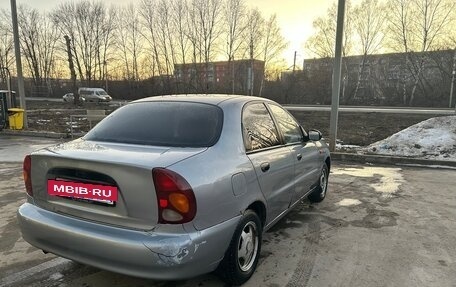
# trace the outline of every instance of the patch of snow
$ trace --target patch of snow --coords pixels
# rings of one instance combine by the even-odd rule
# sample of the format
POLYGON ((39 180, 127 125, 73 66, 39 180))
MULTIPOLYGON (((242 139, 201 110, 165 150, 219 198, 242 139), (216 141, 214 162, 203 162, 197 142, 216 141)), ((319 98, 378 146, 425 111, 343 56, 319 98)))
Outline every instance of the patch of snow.
POLYGON ((336 150, 342 150, 353 149, 357 149, 361 147, 358 145, 345 145, 340 143, 336 143, 336 150))
POLYGON ((64 275, 59 272, 58 272, 51 274, 49 277, 49 279, 56 281, 64 277, 64 275))
POLYGON ((382 155, 386 155, 412 157, 441 160, 456 160, 456 116, 443 116, 429 119, 409 127, 383 140, 374 143, 362 149, 367 153, 373 153, 382 155))
POLYGON ((369 184, 375 191, 381 193, 386 197, 391 197, 392 194, 398 191, 400 186, 404 181, 402 174, 400 173, 401 169, 397 168, 371 167, 349 168, 344 168, 334 169, 331 174, 340 175, 346 175, 366 178, 378 176, 380 177, 379 181, 374 183, 369 184))
POLYGON ((346 198, 342 200, 337 203, 336 204, 336 205, 341 206, 353 206, 360 205, 362 202, 356 199, 352 199, 346 198))
POLYGON ((51 122, 51 120, 41 119, 39 119, 35 122, 38 124, 47 124, 51 122))
POLYGON ((424 167, 428 168, 443 169, 449 169, 456 170, 456 167, 451 166, 437 165, 431 165, 413 164, 399 164, 403 166, 418 167, 424 167))

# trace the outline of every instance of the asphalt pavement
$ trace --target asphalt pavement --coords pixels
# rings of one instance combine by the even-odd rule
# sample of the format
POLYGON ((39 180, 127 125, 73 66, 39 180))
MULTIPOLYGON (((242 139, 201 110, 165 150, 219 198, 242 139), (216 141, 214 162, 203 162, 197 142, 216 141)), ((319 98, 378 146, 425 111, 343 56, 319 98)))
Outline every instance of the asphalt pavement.
MULTIPOLYGON (((327 198, 320 204, 302 203, 264 235, 260 261, 257 270, 246 286, 448 286, 456 286, 456 203, 454 189, 456 182, 456 170, 366 165, 338 162, 333 164, 327 198)), ((15 214, 16 210, 24 201, 25 193, 21 177, 22 157, 32 149, 39 148, 57 141, 46 139, 0 136, 0 235, 0 286, 225 286, 216 276, 210 274, 183 281, 171 282, 160 282, 126 276, 83 265, 49 254, 44 254, 24 241, 21 237, 15 214)))
POLYGON ((4 135, 0 134, 0 163, 13 162, 23 162, 24 156, 35 150, 37 150, 59 142, 62 140, 58 140, 38 137, 28 137, 18 136, 4 135))

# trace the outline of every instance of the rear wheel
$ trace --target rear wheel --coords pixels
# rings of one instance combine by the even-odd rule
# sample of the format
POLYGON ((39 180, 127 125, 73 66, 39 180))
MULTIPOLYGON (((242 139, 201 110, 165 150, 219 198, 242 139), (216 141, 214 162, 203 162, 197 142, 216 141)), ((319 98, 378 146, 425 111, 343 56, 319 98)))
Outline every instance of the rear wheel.
POLYGON ((246 282, 252 275, 256 268, 258 261, 261 248, 262 228, 260 220, 257 214, 251 210, 247 210, 239 222, 227 251, 226 252, 224 258, 215 272, 227 283, 231 285, 240 285, 246 282))
POLYGON ((328 181, 328 177, 329 173, 328 168, 326 162, 322 167, 316 189, 308 196, 309 201, 313 203, 317 203, 322 201, 325 199, 327 191, 328 181))

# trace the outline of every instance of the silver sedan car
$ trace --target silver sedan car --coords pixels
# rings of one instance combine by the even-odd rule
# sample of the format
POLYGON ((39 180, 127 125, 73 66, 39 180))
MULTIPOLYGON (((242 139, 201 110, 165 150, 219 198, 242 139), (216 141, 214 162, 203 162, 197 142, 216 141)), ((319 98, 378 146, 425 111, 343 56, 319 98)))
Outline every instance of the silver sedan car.
POLYGON ((37 151, 25 157, 24 172, 27 200, 17 211, 23 238, 31 244, 45 251, 89 265, 116 272, 134 276, 164 280, 183 279, 214 271, 227 283, 237 285, 246 282, 257 267, 261 246, 262 235, 306 196, 312 202, 321 202, 326 195, 330 165, 330 154, 320 132, 313 130, 307 131, 300 126, 292 115, 275 102, 262 98, 243 96, 215 95, 177 95, 142 99, 128 104, 112 113, 82 138, 37 151))

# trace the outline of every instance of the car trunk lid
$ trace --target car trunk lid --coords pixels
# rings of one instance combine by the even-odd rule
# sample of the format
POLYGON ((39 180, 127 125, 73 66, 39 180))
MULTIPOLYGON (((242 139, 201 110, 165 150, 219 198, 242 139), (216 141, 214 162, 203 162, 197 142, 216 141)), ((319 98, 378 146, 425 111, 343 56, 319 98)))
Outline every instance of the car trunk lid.
POLYGON ((62 144, 38 151, 32 154, 32 185, 35 204, 45 209, 87 220, 135 229, 150 230, 158 223, 157 199, 151 171, 155 167, 165 167, 204 151, 208 148, 180 148, 143 146, 127 144, 93 142, 80 139, 72 142, 62 144), (50 195, 48 191, 48 184, 52 183, 56 180, 63 185, 69 185, 87 187, 94 186, 101 189, 103 186, 117 191, 117 202, 103 200, 82 199, 77 196, 60 196, 50 195))

